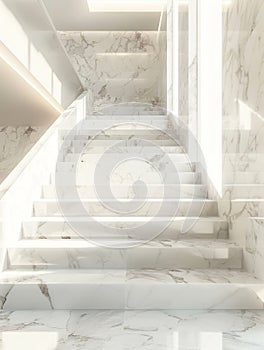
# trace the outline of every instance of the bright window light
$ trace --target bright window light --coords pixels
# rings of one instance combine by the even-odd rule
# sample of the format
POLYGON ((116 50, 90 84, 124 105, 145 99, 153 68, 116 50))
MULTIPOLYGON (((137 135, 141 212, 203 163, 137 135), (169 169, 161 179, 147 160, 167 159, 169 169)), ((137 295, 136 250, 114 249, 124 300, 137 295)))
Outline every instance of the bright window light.
POLYGON ((39 82, 14 56, 0 41, 0 58, 30 86, 56 110, 61 113, 63 112, 63 109, 58 102, 49 95, 39 82))
POLYGON ((223 334, 219 332, 202 332, 200 335, 200 345, 199 349, 204 350, 212 350, 210 349, 217 350, 223 350, 223 334))
POLYGON ((24 350, 33 350, 37 349, 42 350, 53 350, 57 349, 58 345, 58 333, 54 332, 19 332, 2 332, 2 345, 1 349, 8 350, 17 350, 15 349, 24 350))
MULTIPOLYGON (((167 6, 167 0, 87 0, 90 12, 161 12, 166 10, 167 6)), ((178 0, 178 5, 179 7, 183 6, 187 6, 190 0, 178 0)), ((230 0, 222 0, 225 1, 232 1, 230 0)))
POLYGON ((144 0, 146 1, 140 0, 88 0, 89 12, 160 12, 166 8, 167 0, 144 0))

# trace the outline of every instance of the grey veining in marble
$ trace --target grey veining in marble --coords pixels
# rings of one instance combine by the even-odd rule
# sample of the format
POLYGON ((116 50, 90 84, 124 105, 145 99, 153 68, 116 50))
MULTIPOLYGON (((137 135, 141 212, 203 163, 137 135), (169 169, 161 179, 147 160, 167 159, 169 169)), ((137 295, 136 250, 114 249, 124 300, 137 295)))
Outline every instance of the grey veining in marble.
POLYGON ((42 127, 0 127, 0 182, 6 177, 26 154, 30 149, 37 141, 43 133, 45 129, 42 127))
POLYGON ((248 228, 246 236, 246 244, 245 257, 248 269, 251 273, 260 278, 264 279, 264 221, 263 216, 260 217, 250 218, 248 225, 248 228))
POLYGON ((165 309, 170 310, 176 309, 181 310, 187 309, 206 310, 239 309, 263 309, 263 281, 253 277, 248 273, 237 270, 222 269, 218 270, 207 269, 197 270, 188 269, 168 270, 157 269, 121 270, 98 269, 94 270, 78 269, 74 271, 65 269, 52 271, 44 270, 34 270, 7 271, 2 274, 0 287, 1 303, 1 310, 23 310, 27 309, 46 310, 52 309, 61 310, 69 309, 74 310, 90 309, 89 310, 101 309, 124 310, 124 309, 143 310, 165 309))
POLYGON ((128 311, 124 312, 116 311, 69 311, 64 311, 5 312, 0 314, 0 324, 1 336, 0 347, 4 350, 35 350, 37 345, 38 349, 45 350, 55 349, 62 350, 82 349, 89 350, 172 350, 179 349, 183 350, 200 349, 200 339, 211 339, 210 345, 213 346, 212 339, 215 341, 213 350, 231 349, 236 350, 262 350, 264 346, 264 314, 261 310, 256 312, 228 311, 212 311, 208 312, 198 311, 154 311, 128 311))
POLYGON ((158 39, 157 32, 60 32, 59 34, 67 52, 83 84, 88 88, 92 89, 94 101, 94 108, 102 107, 113 104, 137 102, 153 105, 165 106, 163 91, 162 84, 165 80, 160 78, 163 74, 164 60, 163 52, 166 46, 166 32, 161 32, 158 39))
POLYGON ((231 116, 237 114, 235 100, 240 99, 254 109, 262 113, 264 112, 264 98, 263 91, 264 71, 263 67, 264 47, 263 43, 264 41, 263 22, 264 10, 264 4, 262 0, 235 0, 230 3, 227 11, 223 16, 223 63, 223 109, 224 115, 231 116))
POLYGON ((263 44, 264 39, 263 30, 264 2, 260 0, 235 0, 227 7, 227 11, 223 15, 223 115, 223 125, 224 129, 223 138, 223 167, 224 183, 229 185, 224 187, 224 201, 220 203, 220 213, 228 219, 230 237, 240 244, 244 249, 244 267, 249 271, 257 276, 263 277, 263 262, 262 253, 263 249, 262 236, 262 223, 264 196, 263 188, 264 180, 263 166, 264 154, 264 143, 263 132, 264 124, 263 83, 264 79, 263 70, 263 59, 264 55, 263 44))

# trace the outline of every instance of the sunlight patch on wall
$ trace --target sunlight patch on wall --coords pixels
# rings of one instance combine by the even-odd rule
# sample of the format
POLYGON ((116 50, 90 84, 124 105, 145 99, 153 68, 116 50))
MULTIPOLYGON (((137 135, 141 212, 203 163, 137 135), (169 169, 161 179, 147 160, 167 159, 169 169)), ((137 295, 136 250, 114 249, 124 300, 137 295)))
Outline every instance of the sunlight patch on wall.
MULTIPOLYGON (((5 61, 7 63, 28 82, 32 80, 30 85, 37 91, 39 92, 40 88, 38 89, 31 78, 31 74, 40 83, 47 92, 47 96, 49 93, 58 103, 60 105, 62 101, 62 85, 57 76, 55 76, 53 71, 43 54, 40 52, 30 40, 20 24, 8 8, 0 1, 0 41, 2 42, 0 55, 5 61), (16 60, 11 58, 11 55, 7 55, 6 51, 3 47, 7 48, 24 67, 28 70, 29 74, 25 77, 25 71, 22 75, 22 69, 15 62, 16 60)), ((56 107, 60 112, 63 110, 56 106, 56 107)), ((49 103, 51 102, 52 98, 50 98, 49 103)))

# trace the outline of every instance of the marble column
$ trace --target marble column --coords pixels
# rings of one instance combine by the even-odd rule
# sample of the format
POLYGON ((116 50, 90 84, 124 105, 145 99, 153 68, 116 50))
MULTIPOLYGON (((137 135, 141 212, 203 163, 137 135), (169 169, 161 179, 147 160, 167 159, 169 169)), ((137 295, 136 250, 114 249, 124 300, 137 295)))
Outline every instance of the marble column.
POLYGON ((171 112, 178 116, 178 37, 179 33, 178 26, 178 1, 168 0, 167 7, 167 109, 171 112))
POLYGON ((222 0, 199 0, 198 3, 198 93, 198 140, 202 155, 200 161, 208 177, 208 183, 213 194, 215 192, 221 196, 222 192, 222 0))
POLYGON ((197 0, 189 0, 188 5, 188 55, 188 95, 189 117, 189 129, 191 136, 189 139, 189 147, 188 152, 190 157, 193 161, 197 160, 197 143, 196 141, 198 136, 197 133, 197 121, 198 95, 197 56, 197 0))

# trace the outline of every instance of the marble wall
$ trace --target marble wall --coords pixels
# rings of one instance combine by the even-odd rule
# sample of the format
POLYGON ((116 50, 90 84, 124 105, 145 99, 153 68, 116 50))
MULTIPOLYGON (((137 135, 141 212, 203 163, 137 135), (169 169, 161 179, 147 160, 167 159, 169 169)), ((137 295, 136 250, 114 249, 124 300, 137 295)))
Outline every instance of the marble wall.
POLYGON ((263 169, 264 159, 264 92, 263 88, 264 80, 264 2, 260 0, 234 0, 223 14, 223 155, 223 199, 220 203, 220 212, 229 222, 230 238, 244 247, 244 267, 258 277, 264 278, 264 247, 263 243, 264 189, 264 173, 263 169))
POLYGON ((257 277, 264 278, 264 249, 263 240, 264 192, 264 173, 263 169, 264 159, 264 91, 262 87, 264 82, 264 63, 263 59, 264 53, 264 34, 263 30, 264 6, 263 1, 255 0, 235 0, 223 17, 223 113, 223 177, 224 188, 223 200, 220 204, 220 211, 229 222, 230 237, 244 247, 244 267, 257 277))
POLYGON ((244 249, 244 266, 246 270, 256 275, 257 277, 264 278, 264 257, 263 232, 264 227, 262 218, 264 215, 264 173, 263 169, 264 159, 264 120, 261 115, 253 111, 244 104, 240 104, 237 109, 239 113, 236 119, 232 118, 228 129, 228 119, 225 120, 225 127, 223 137, 223 174, 224 178, 223 193, 223 198, 220 202, 219 206, 221 215, 226 218, 229 223, 229 230, 230 238, 240 244, 244 249))
POLYGON ((256 111, 264 114, 264 90, 263 88, 264 78, 264 4, 263 0, 234 0, 223 15, 223 103, 223 109, 224 115, 232 117, 237 115, 235 100, 240 99, 256 111))
POLYGON ((251 272, 256 276, 264 280, 264 220, 263 216, 258 218, 251 218, 248 223, 248 229, 246 237, 246 247, 245 258, 247 263, 248 269, 251 272))
POLYGON ((75 69, 78 73, 80 79, 84 86, 92 90, 94 98, 94 107, 99 108, 107 105, 130 102, 145 103, 161 106, 165 104, 163 92, 165 88, 161 88, 161 74, 166 64, 163 53, 166 41, 166 33, 148 32, 60 32, 59 34, 62 41, 75 69), (164 45, 159 45, 161 40, 164 45))
POLYGON ((42 127, 0 127, 0 182, 2 182, 14 168, 22 159, 30 149, 37 141, 44 132, 46 128, 42 127))

